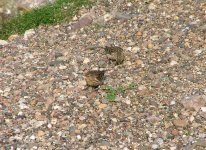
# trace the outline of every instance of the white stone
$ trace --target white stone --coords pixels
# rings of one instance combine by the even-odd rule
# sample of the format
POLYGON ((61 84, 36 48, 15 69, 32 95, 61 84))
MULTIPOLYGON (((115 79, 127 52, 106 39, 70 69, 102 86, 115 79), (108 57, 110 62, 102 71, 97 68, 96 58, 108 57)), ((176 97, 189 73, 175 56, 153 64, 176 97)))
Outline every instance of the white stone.
POLYGON ((154 3, 150 3, 149 7, 147 7, 151 10, 152 10, 156 9, 156 5, 154 3))
POLYGON ((4 40, 0 40, 0 46, 4 46, 8 44, 8 42, 4 40))
POLYGON ((131 51, 134 53, 136 53, 141 49, 137 46, 136 46, 134 47, 133 47, 131 51))
POLYGON ((52 107, 54 108, 52 109, 57 110, 62 110, 62 107, 58 105, 56 105, 52 107))
POLYGON ((189 118, 190 122, 193 122, 195 118, 193 117, 195 116, 192 116, 189 118))
POLYGON ((157 149, 158 147, 158 145, 156 144, 152 144, 152 149, 157 149))
POLYGON ((81 136, 79 135, 77 135, 77 139, 80 140, 81 138, 81 136))
POLYGON ((194 52, 195 56, 197 56, 202 53, 202 50, 195 50, 194 52))
POLYGON ((112 19, 114 17, 110 14, 108 13, 103 16, 103 17, 106 22, 112 19))
POLYGON ((49 128, 53 127, 52 126, 50 123, 46 126, 49 128))
POLYGON ((126 6, 131 7, 132 5, 132 3, 130 2, 126 4, 128 5, 126 6))
POLYGON ((18 116, 23 116, 23 112, 21 110, 18 114, 18 116))
POLYGON ((35 140, 37 138, 33 135, 31 135, 30 138, 31 140, 35 140))
POLYGON ((90 62, 90 59, 89 58, 85 58, 83 62, 85 64, 86 64, 90 62))
POLYGON ((59 69, 63 70, 67 68, 67 66, 60 65, 59 68, 59 69))
POLYGON ((76 15, 75 15, 72 20, 76 21, 78 19, 76 15))
POLYGON ((28 109, 29 108, 26 104, 22 103, 20 103, 19 106, 20 109, 28 109))
POLYGON ((178 77, 173 77, 174 80, 178 80, 178 77))
POLYGON ((24 36, 24 40, 28 40, 32 37, 33 37, 35 33, 34 29, 30 29, 26 31, 25 30, 24 36))
POLYGON ((148 88, 144 85, 140 85, 139 87, 138 85, 138 90, 141 91, 143 91, 147 89, 148 88))
POLYGON ((37 146, 33 146, 32 149, 38 149, 38 147, 37 146))
POLYGON ((130 100, 126 100, 125 102, 128 106, 129 104, 130 106, 131 102, 130 100))
POLYGON ((69 38, 72 39, 72 40, 76 38, 76 34, 73 35, 69 38))
POLYGON ((56 123, 57 125, 57 120, 58 122, 57 118, 52 118, 51 120, 51 124, 55 125, 56 123))
POLYGON ((175 105, 177 103, 175 101, 171 101, 170 104, 171 105, 175 105))
POLYGON ((171 148, 170 146, 170 150, 176 150, 176 146, 172 146, 171 148))
MULTIPOLYGON (((34 119, 33 118, 30 122, 29 120, 29 124, 33 126, 31 127, 38 128, 47 123, 46 119, 45 121, 38 121, 34 119)), ((25 128, 27 128, 26 126, 25 128)))
POLYGON ((24 56, 26 59, 30 59, 34 58, 33 54, 29 53, 25 53, 24 56))
POLYGON ((117 119, 116 118, 112 118, 110 119, 114 122, 117 122, 117 119))
POLYGON ((206 107, 201 107, 201 111, 203 112, 206 112, 206 107))
POLYGON ((6 87, 4 91, 4 92, 8 92, 12 89, 10 87, 6 87))
POLYGON ((176 61, 172 60, 170 63, 171 66, 177 65, 179 63, 176 61))
POLYGON ((164 143, 163 139, 162 138, 158 138, 157 141, 158 144, 161 145, 164 143))
POLYGON ((130 51, 131 51, 132 47, 127 47, 127 50, 130 51))

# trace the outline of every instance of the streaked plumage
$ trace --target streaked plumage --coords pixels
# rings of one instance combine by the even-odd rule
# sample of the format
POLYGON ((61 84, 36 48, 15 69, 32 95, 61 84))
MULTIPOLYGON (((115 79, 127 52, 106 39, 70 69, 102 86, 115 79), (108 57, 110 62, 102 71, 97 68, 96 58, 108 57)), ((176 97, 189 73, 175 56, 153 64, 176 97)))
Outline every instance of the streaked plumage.
POLYGON ((94 87, 98 87, 98 86, 103 84, 104 74, 105 71, 91 70, 92 71, 88 71, 85 75, 85 79, 88 86, 94 87))
POLYGON ((112 60, 116 61, 116 65, 119 65, 123 63, 125 57, 123 51, 124 50, 120 47, 116 46, 113 46, 109 47, 107 46, 104 48, 106 53, 110 55, 109 58, 111 60, 112 60))

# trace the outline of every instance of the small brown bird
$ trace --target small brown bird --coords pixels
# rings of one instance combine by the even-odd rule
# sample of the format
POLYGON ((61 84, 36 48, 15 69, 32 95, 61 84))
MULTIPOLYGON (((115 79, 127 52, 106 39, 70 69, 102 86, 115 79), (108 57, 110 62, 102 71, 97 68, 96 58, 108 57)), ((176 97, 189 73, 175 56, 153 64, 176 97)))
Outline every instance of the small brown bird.
POLYGON ((123 51, 124 50, 120 47, 114 46, 109 47, 107 46, 104 48, 106 53, 109 54, 108 57, 110 60, 116 61, 116 65, 119 65, 123 63, 125 57, 123 51))
POLYGON ((89 71, 85 74, 85 79, 88 86, 94 87, 98 87, 98 86, 103 84, 104 75, 105 71, 93 70, 89 71))

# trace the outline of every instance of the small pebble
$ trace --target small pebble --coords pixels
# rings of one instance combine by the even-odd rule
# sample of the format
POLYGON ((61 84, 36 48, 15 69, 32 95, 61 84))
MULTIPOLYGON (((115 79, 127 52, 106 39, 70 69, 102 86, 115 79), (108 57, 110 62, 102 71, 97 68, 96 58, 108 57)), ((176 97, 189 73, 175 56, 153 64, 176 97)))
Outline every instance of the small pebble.
POLYGON ((176 150, 176 146, 172 146, 174 147, 170 147, 170 150, 176 150))
POLYGON ((58 122, 57 118, 52 118, 51 120, 51 124, 54 124, 52 125, 57 124, 57 120, 58 122))
POLYGON ((129 150, 129 148, 125 147, 124 146, 123 150, 129 150))
POLYGON ((81 136, 79 135, 77 135, 77 139, 80 140, 81 138, 81 136))
POLYGON ((139 31, 135 34, 139 37, 143 35, 144 34, 140 31, 139 31))
POLYGON ((151 49, 155 46, 151 43, 149 43, 147 46, 148 49, 151 49))
POLYGON ((125 102, 128 106, 129 105, 131 104, 131 101, 127 99, 125 102))
POLYGON ((128 5, 126 6, 131 7, 132 5, 132 3, 130 2, 126 4, 128 5))
POLYGON ((171 132, 172 135, 177 136, 179 135, 179 131, 175 129, 174 128, 171 132))
POLYGON ((202 53, 202 50, 195 50, 194 52, 195 56, 197 56, 202 53))
POLYGON ((60 65, 59 68, 59 69, 63 70, 67 68, 67 66, 60 65))
POLYGON ((137 62, 135 62, 137 66, 144 64, 143 63, 143 61, 139 59, 137 60, 135 61, 137 62))
POLYGON ((201 107, 201 111, 203 112, 206 112, 206 107, 201 107))
POLYGON ((33 135, 31 135, 30 138, 31 140, 35 140, 37 138, 33 135))
POLYGON ((190 122, 193 122, 195 118, 193 117, 195 116, 192 116, 189 118, 190 122))
POLYGON ((157 149, 158 147, 158 145, 156 144, 152 144, 151 148, 152 146, 152 149, 157 149))
POLYGON ((140 49, 140 48, 136 46, 134 47, 133 47, 131 51, 134 53, 137 53, 140 49))
POLYGON ((138 85, 138 90, 141 91, 143 91, 147 89, 148 88, 144 85, 140 85, 139 87, 138 85))
POLYGON ((101 109, 103 109, 107 107, 107 104, 100 104, 98 107, 101 109))
POLYGON ((176 101, 172 101, 171 100, 170 105, 175 105, 176 103, 176 101))
POLYGON ((38 149, 38 147, 37 146, 33 146, 32 149, 38 149))
POLYGON ((179 17, 178 16, 174 16, 174 20, 179 20, 179 17))
POLYGON ((35 33, 34 29, 30 29, 26 31, 25 30, 24 36, 24 40, 28 40, 32 37, 33 37, 35 33))
POLYGON ((46 126, 49 128, 53 127, 52 126, 50 123, 46 126))
POLYGON ((150 3, 149 7, 147 7, 151 10, 152 10, 156 9, 156 5, 154 3, 150 3))
POLYGON ((157 141, 158 144, 161 145, 164 143, 163 139, 162 138, 158 138, 157 141))
POLYGON ((178 64, 178 62, 173 60, 170 62, 170 66, 173 66, 178 64))
POLYGON ((90 60, 89 58, 85 58, 83 62, 83 64, 87 64, 91 61, 90 60))
POLYGON ((22 111, 21 110, 18 114, 18 116, 23 116, 24 115, 22 111))
POLYGON ((127 47, 127 50, 130 51, 131 51, 132 47, 127 47))

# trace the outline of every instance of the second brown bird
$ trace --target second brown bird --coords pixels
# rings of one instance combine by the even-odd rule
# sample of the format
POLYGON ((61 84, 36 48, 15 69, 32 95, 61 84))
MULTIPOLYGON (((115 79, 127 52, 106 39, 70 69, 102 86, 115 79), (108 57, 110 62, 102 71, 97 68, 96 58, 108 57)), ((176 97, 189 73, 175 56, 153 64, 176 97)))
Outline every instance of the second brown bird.
POLYGON ((108 57, 110 60, 116 61, 116 65, 118 65, 122 64, 125 58, 123 51, 124 50, 120 47, 116 46, 113 46, 109 47, 107 46, 104 48, 106 53, 109 54, 108 57))

